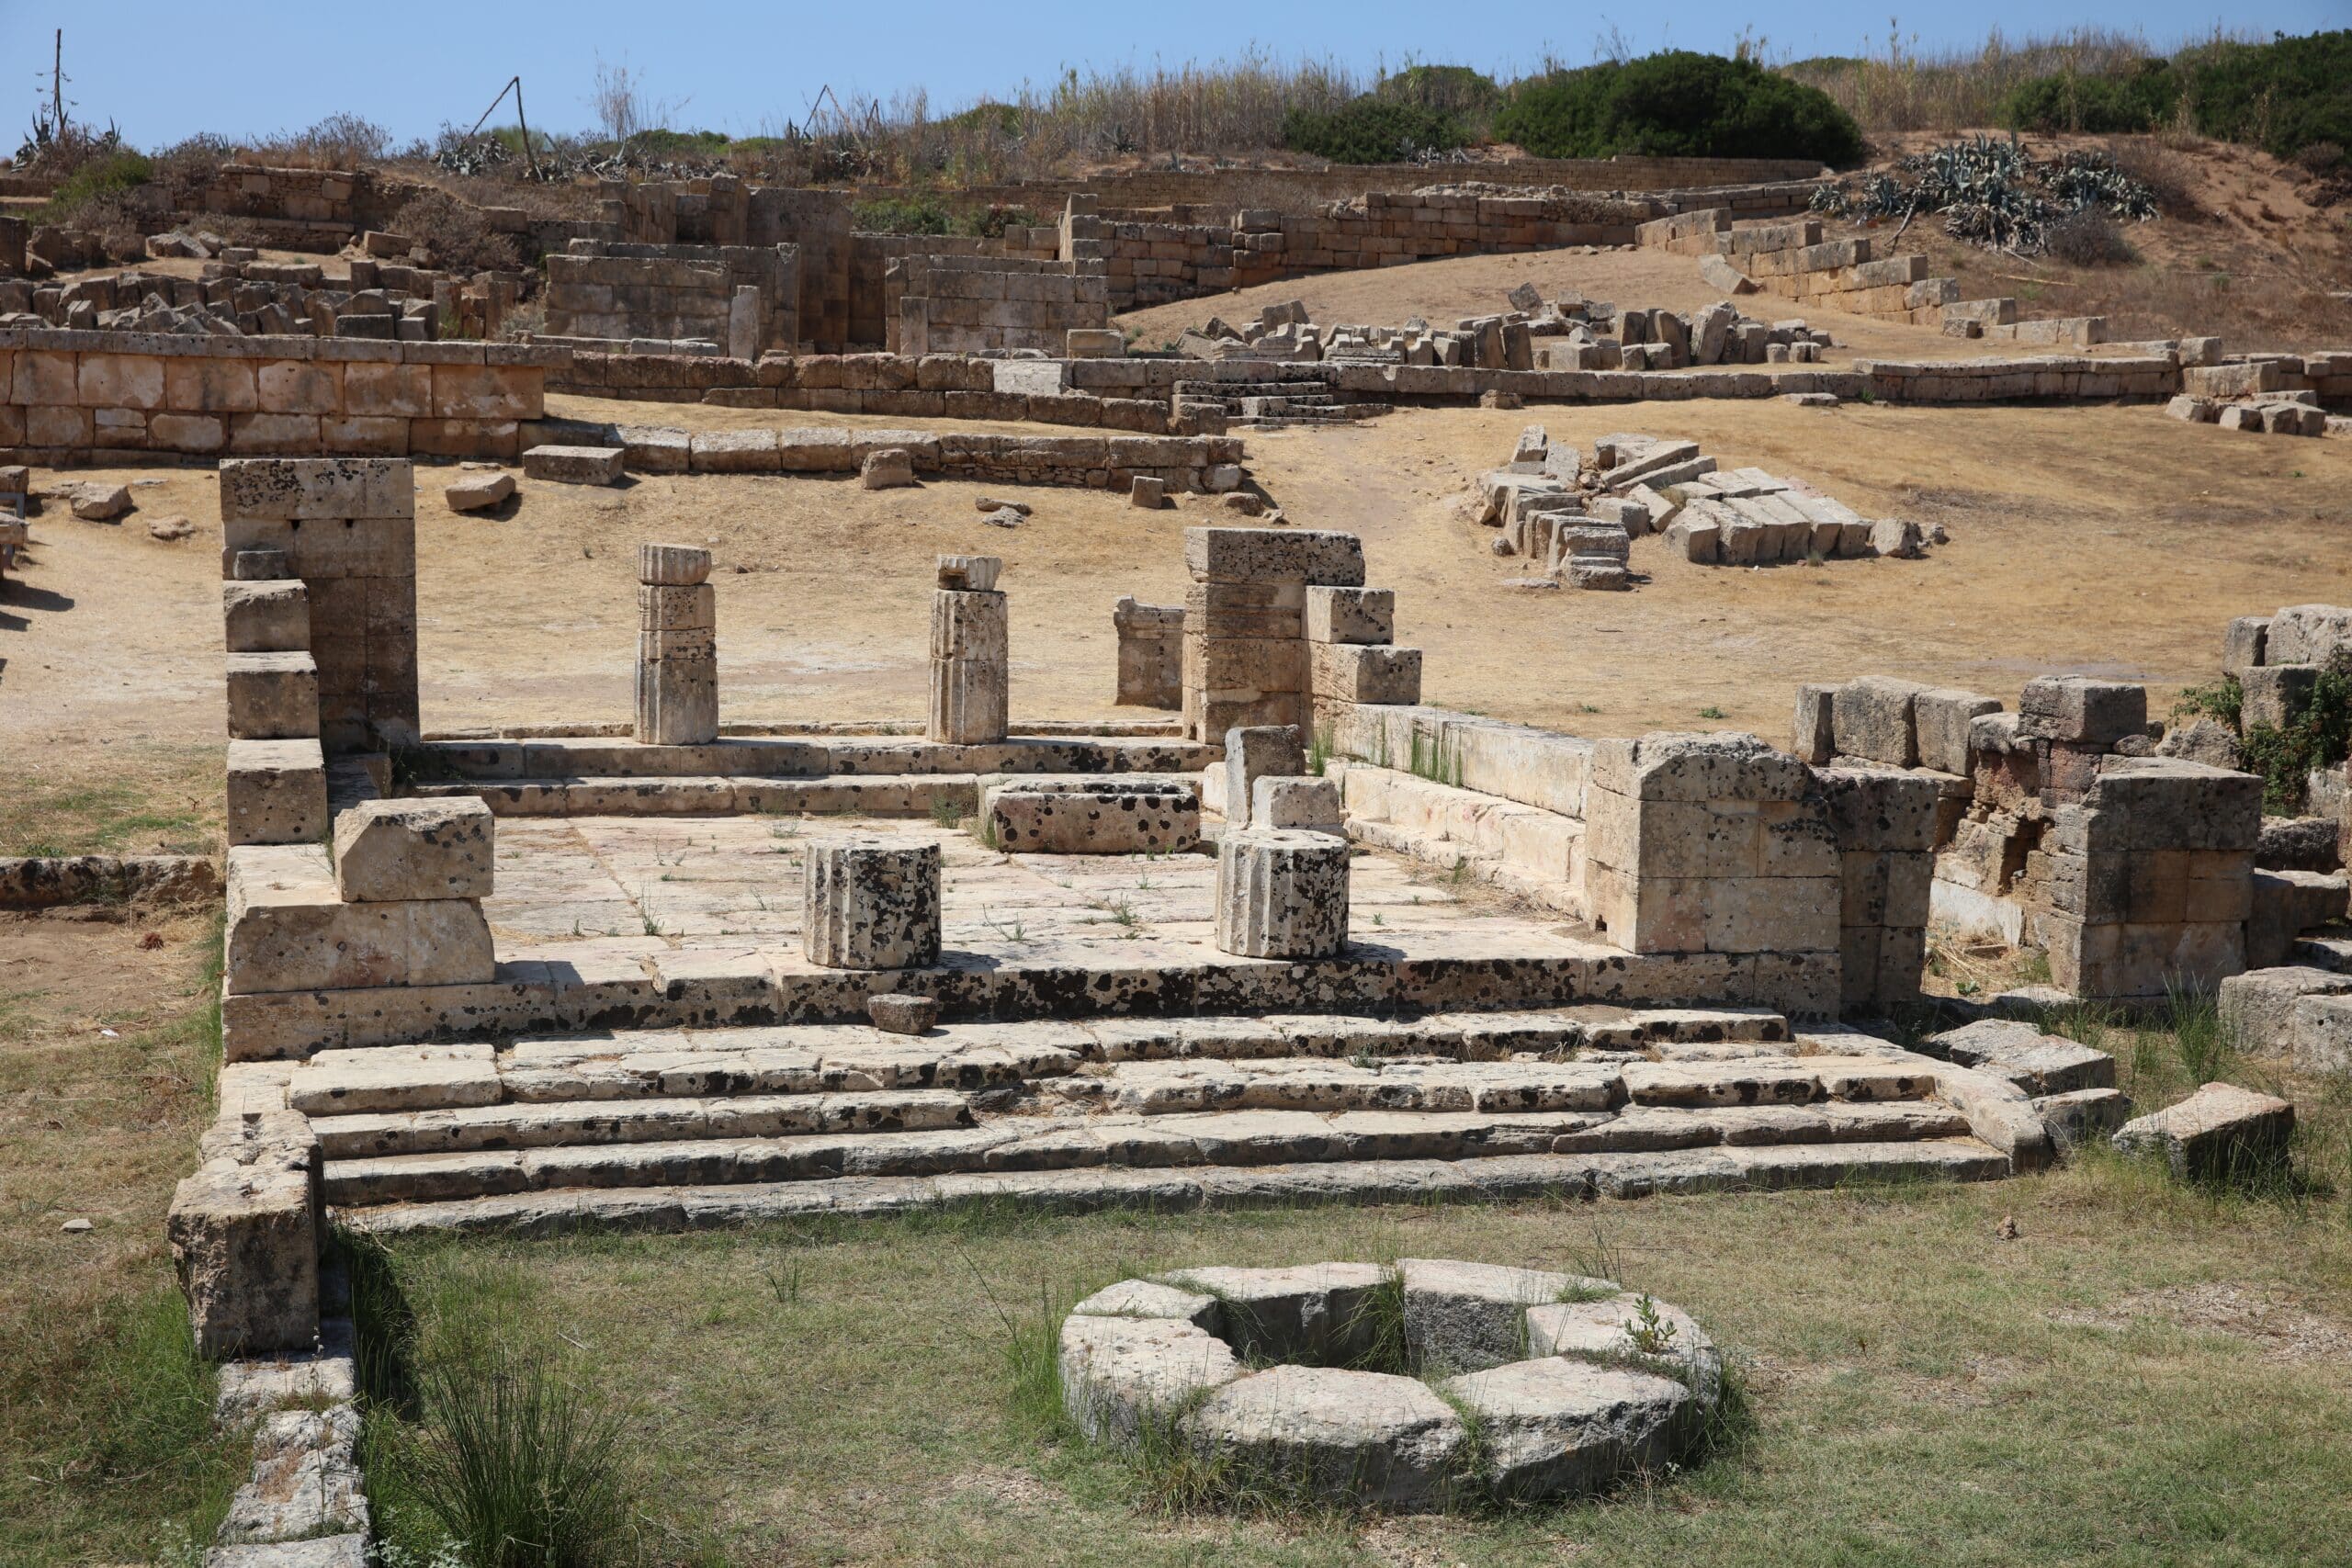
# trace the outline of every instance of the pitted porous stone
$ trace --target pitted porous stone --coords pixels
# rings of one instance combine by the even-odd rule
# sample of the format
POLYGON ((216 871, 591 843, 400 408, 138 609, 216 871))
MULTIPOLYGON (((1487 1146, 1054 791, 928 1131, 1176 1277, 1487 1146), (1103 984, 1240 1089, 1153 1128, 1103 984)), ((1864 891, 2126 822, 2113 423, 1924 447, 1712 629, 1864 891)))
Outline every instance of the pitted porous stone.
POLYGON ((1404 1332, 1408 1352, 1425 1370, 1485 1368, 1527 1356, 1526 1310, 1598 1287, 1614 1293, 1615 1285, 1559 1273, 1453 1260, 1405 1258, 1397 1261, 1405 1291, 1404 1332))
POLYGON ((707 582, 713 566, 712 553, 707 548, 679 545, 647 543, 639 546, 639 569, 640 584, 687 588, 707 582))
POLYGON ((341 811, 334 821, 334 846, 338 891, 345 902, 380 902, 438 899, 481 899, 492 895, 494 871, 494 817, 478 795, 370 800, 341 811))
POLYGON ((917 1036, 929 1032, 938 1021, 939 1005, 936 998, 893 994, 869 996, 866 1006, 869 1019, 876 1028, 888 1033, 917 1036))
POLYGON ((2284 1167, 2296 1118, 2291 1102, 2222 1082, 2210 1082, 2176 1105, 2125 1123, 2113 1136, 2113 1146, 2127 1153, 2160 1153, 2177 1178, 2220 1179, 2263 1176, 2284 1167))
POLYGON ((1148 1409, 1180 1412, 1179 1430, 1197 1454, 1246 1486, 1263 1486, 1300 1498, 1400 1510, 1440 1508, 1487 1495, 1528 1501, 1600 1491, 1632 1470, 1658 1470, 1683 1457, 1721 1393, 1721 1358, 1688 1314, 1600 1280, 1471 1262, 1407 1258, 1392 1269, 1347 1262, 1271 1269, 1199 1269, 1118 1283, 1085 1300, 1063 1324, 1061 1382, 1070 1409, 1086 1429, 1133 1441, 1148 1409), (1245 1374, 1245 1362, 1288 1362, 1245 1374))
POLYGON ((1081 787, 1030 787, 1015 783, 989 789, 983 809, 985 824, 997 848, 1008 853, 1122 854, 1188 852, 1197 846, 1201 833, 1198 794, 1191 785, 1170 782, 1163 784, 1106 780, 1081 787))
POLYGON ((926 735, 932 741, 955 744, 991 744, 1005 739, 1008 727, 1009 682, 1009 625, 1007 597, 1002 592, 943 589, 934 592, 931 627, 930 704, 926 735))
POLYGON ((932 966, 940 953, 940 849, 936 843, 896 843, 880 839, 842 838, 810 841, 806 854, 804 895, 804 952, 810 962, 836 968, 888 969, 932 966))
POLYGON ((1207 1268, 1184 1270, 1159 1277, 1158 1282, 1211 1296, 1222 1303, 1224 1337, 1242 1354, 1255 1359, 1350 1360, 1363 1354, 1377 1328, 1372 1320, 1372 1297, 1385 1284, 1385 1271, 1373 1264, 1323 1263, 1288 1268, 1207 1268))
POLYGON ((1294 777, 1306 773, 1306 752, 1297 727, 1289 725, 1236 727, 1226 731, 1224 810, 1229 827, 1249 827, 1254 802, 1253 786, 1259 778, 1268 776, 1294 777))
POLYGON ((1698 1401, 1690 1389, 1673 1378, 1564 1358, 1522 1360, 1450 1379, 1442 1391, 1478 1419, 1486 1449, 1487 1484, 1506 1501, 1581 1495, 1602 1490, 1628 1471, 1663 1471, 1685 1442, 1698 1401))
POLYGON ((328 1410, 282 1410, 265 1416, 254 1436, 255 1459, 251 1479, 236 1492, 220 1531, 226 1543, 277 1542, 348 1532, 364 1533, 368 1526, 368 1508, 355 1451, 359 1431, 359 1418, 354 1406, 343 1404, 328 1410))
POLYGON ((965 592, 994 592, 1001 570, 1001 558, 998 557, 941 554, 936 558, 937 586, 942 589, 965 592))
POLYGON ((1227 1383, 1183 1420, 1184 1429, 1196 1446, 1280 1485, 1386 1508, 1413 1510, 1442 1506, 1462 1489, 1457 1462, 1468 1438, 1463 1420, 1438 1394, 1415 1379, 1327 1367, 1281 1366, 1227 1383))
POLYGON ((1241 1375, 1241 1366, 1228 1344, 1191 1322, 1167 1316, 1073 1314, 1061 1326, 1058 1347, 1058 1376, 1066 1407, 1080 1429, 1092 1438, 1134 1440, 1143 1424, 1156 1415, 1173 1415, 1206 1391, 1227 1383, 1241 1375))
POLYGON ((1216 947, 1222 952, 1246 957, 1303 959, 1334 957, 1346 947, 1349 932, 1350 845, 1333 835, 1286 829, 1249 828, 1229 830, 1220 841, 1216 886, 1216 947))
POLYGON ((1529 1357, 1567 1356, 1653 1365, 1664 1375, 1674 1376, 1702 1399, 1712 1402, 1720 1393, 1722 1356, 1698 1325, 1678 1307, 1629 1291, 1611 1296, 1589 1301, 1555 1303, 1528 1309, 1529 1357), (1645 1300, 1660 1322, 1653 1349, 1644 1349, 1635 1334, 1644 1327, 1641 1314, 1645 1300))

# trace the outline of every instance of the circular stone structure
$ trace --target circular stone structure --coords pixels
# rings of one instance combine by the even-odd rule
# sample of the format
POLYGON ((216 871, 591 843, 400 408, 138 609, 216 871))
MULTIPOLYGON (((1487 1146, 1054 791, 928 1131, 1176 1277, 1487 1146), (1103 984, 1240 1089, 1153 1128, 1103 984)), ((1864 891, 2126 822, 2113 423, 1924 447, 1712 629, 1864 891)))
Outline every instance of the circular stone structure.
POLYGON ((1121 1281, 1080 1302, 1063 1323, 1057 1352, 1060 1385, 1069 1415, 1091 1438, 1131 1445, 1151 1426, 1247 1476, 1324 1500, 1395 1510, 1439 1509, 1487 1496, 1532 1501, 1595 1493, 1631 1471, 1662 1468, 1689 1451, 1722 1394, 1721 1356, 1688 1314, 1605 1280, 1461 1261, 1406 1258, 1393 1268, 1344 1262, 1272 1269, 1203 1268, 1121 1281))

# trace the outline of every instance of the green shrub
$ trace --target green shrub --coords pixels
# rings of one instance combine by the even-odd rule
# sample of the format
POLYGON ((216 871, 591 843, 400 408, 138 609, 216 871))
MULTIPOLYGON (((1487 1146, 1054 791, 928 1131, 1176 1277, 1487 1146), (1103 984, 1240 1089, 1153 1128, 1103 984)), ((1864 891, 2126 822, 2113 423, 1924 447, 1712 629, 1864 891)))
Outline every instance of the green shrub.
POLYGON ((1620 154, 1814 159, 1833 166, 1851 165, 1863 156, 1862 138, 1856 121, 1824 93, 1763 69, 1753 61, 1676 51, 1532 78, 1515 85, 1496 122, 1496 134, 1541 157, 1603 158, 1620 154))
POLYGON ((2265 778, 2265 809, 2275 813, 2298 814, 2306 807, 2309 773, 2342 763, 2352 747, 2352 669, 2339 663, 2320 671, 2309 699, 2284 727, 2261 722, 2247 727, 2240 738, 2248 769, 2265 778))
POLYGON ((708 130, 679 131, 661 127, 637 131, 629 138, 628 146, 633 153, 653 156, 712 156, 725 153, 729 148, 729 139, 723 134, 708 130))
POLYGON ((2001 124, 2015 130, 2042 132, 2134 133, 2152 130, 2173 119, 2180 85, 2167 62, 2150 59, 2128 78, 2061 73, 2021 82, 2005 99, 2000 109, 2001 124))
POLYGON ((76 219, 91 209, 113 209, 135 187, 145 185, 153 177, 153 165, 146 156, 131 151, 120 151, 85 164, 60 183, 34 220, 39 223, 74 226, 76 219))
POLYGON ((1415 65, 1380 79, 1374 89, 1374 97, 1457 118, 1466 123, 1482 121, 1500 105, 1502 91, 1492 78, 1469 67, 1453 65, 1415 65))
POLYGON ((492 1350, 482 1358, 430 1369, 422 1379, 425 1424, 416 1432, 383 1427, 396 1491, 414 1497, 476 1568, 587 1568, 635 1559, 638 1509, 630 1444, 639 1438, 625 1415, 598 1402, 584 1386, 562 1379, 543 1358, 492 1350))
POLYGON ((1283 146, 1347 165, 1409 162, 1418 152, 1455 149, 1467 141, 1467 133, 1454 116, 1437 110, 1366 94, 1328 113, 1294 109, 1285 114, 1283 124, 1283 146))
POLYGON ((947 207, 935 197, 926 194, 898 197, 883 197, 854 203, 852 208, 853 227, 859 231, 880 233, 945 235, 952 231, 953 220, 947 207))
POLYGON ((2065 73, 2030 79, 2010 91, 2000 108, 2003 125, 2023 131, 2137 132, 2157 129, 2183 118, 2201 135, 2259 147, 2283 159, 2297 158, 2307 147, 2352 144, 2352 31, 2340 30, 2254 44, 2218 42, 2185 51, 2172 60, 2143 60, 2129 73, 2081 75, 2065 73))

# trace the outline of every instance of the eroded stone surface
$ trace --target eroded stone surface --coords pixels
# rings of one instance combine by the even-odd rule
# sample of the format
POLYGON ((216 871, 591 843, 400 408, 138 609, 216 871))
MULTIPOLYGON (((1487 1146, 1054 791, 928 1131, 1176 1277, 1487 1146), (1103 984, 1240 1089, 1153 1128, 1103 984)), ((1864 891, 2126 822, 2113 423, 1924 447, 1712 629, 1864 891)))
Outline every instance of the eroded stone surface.
POLYGON ((1436 1393, 1412 1378, 1333 1368, 1285 1365, 1227 1382, 1185 1419, 1184 1427, 1194 1442, 1279 1488, 1347 1498, 1379 1507, 1415 1509, 1441 1506, 1462 1488, 1458 1465, 1468 1437, 1462 1418, 1436 1393))

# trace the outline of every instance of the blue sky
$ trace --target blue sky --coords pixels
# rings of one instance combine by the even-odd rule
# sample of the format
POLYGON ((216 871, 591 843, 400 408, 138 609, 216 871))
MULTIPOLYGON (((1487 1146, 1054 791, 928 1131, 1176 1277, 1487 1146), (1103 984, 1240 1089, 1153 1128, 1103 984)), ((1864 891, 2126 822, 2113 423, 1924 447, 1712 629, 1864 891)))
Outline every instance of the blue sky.
MULTIPOLYGON (((338 109, 362 114, 404 139, 429 135, 445 120, 469 126, 512 73, 522 73, 533 124, 571 130, 594 123, 587 99, 597 59, 628 63, 655 99, 684 102, 675 122, 746 135, 801 116, 820 87, 881 96, 921 85, 936 111, 1057 76, 1064 69, 1216 60, 1254 46, 1280 56, 1331 57, 1363 71, 1419 58, 1518 74, 1550 51, 1582 63, 1612 27, 1637 52, 1666 46, 1724 51, 1747 29, 1764 38, 1772 57, 1883 50, 1892 6, 1829 0, 1775 12, 1705 0, 1584 9, 1482 0, 1330 0, 1318 4, 1189 0, 1172 5, 1035 0, 994 6, 931 3, 718 5, 689 0, 563 0, 548 6, 418 0, 388 9, 256 1, 210 8, 168 0, 0 0, 0 139, 18 140, 45 85, 52 28, 64 27, 69 92, 80 117, 116 122, 135 144, 160 145, 200 130, 236 134, 298 129, 338 109)), ((1996 24, 2012 38, 2087 23, 2140 28, 2158 45, 2210 30, 2218 18, 2245 31, 2299 33, 2352 24, 2352 0, 2276 0, 2228 11, 2172 0, 2090 7, 1992 0, 1900 17, 1905 46, 1973 45, 1996 24)))

